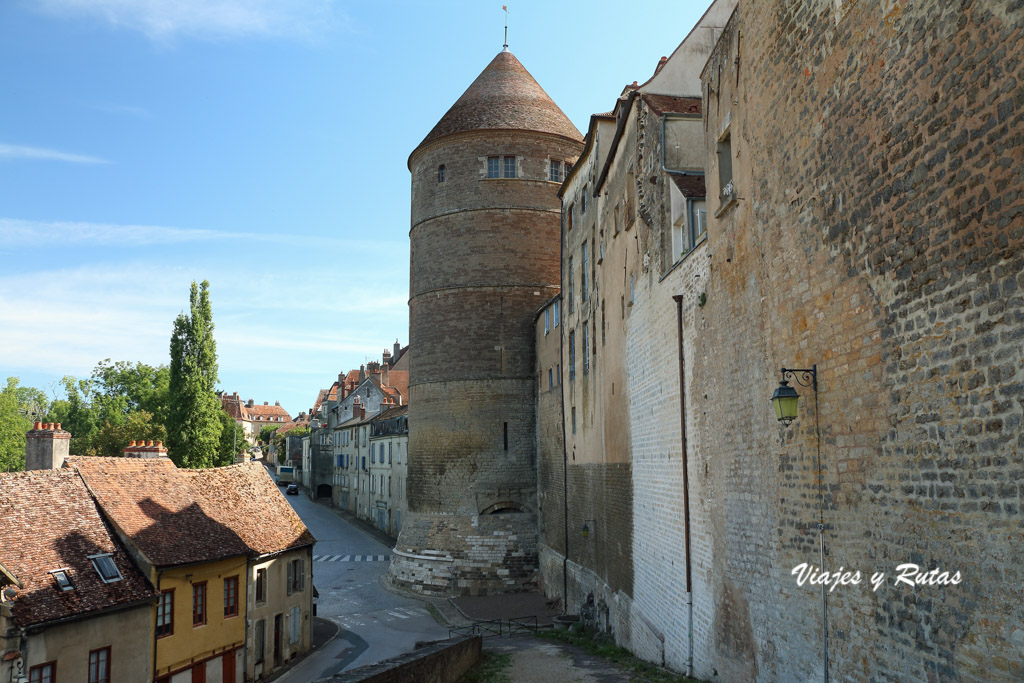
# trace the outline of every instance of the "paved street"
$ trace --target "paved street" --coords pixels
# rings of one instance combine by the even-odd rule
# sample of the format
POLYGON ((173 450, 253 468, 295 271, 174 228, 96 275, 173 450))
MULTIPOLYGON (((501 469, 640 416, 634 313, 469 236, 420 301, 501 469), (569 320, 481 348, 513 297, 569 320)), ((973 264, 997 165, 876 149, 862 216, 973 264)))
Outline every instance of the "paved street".
POLYGON ((383 589, 377 579, 387 571, 392 549, 371 535, 344 520, 331 508, 311 501, 304 492, 286 497, 317 539, 314 549, 313 581, 319 593, 318 616, 335 622, 340 628, 337 638, 276 680, 281 681, 312 681, 349 669, 373 663, 413 650, 417 641, 436 640, 448 637, 448 629, 437 624, 420 601, 393 594, 383 589))

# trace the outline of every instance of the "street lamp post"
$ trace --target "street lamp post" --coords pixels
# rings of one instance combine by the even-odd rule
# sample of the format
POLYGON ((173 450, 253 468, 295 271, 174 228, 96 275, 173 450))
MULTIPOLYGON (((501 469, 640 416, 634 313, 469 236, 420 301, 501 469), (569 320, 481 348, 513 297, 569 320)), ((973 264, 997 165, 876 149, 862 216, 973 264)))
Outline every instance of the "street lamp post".
MULTIPOLYGON (((820 567, 825 572, 825 545, 824 504, 821 459, 821 439, 819 418, 817 368, 815 364, 808 368, 780 368, 781 380, 771 399, 777 420, 787 426, 793 422, 798 415, 798 407, 799 393, 788 384, 791 380, 804 387, 811 387, 814 395, 814 405, 816 444, 816 480, 819 502, 819 519, 818 523, 820 567)), ((822 606, 822 653, 824 681, 829 682, 828 637, 828 616, 826 582, 821 582, 822 606)))

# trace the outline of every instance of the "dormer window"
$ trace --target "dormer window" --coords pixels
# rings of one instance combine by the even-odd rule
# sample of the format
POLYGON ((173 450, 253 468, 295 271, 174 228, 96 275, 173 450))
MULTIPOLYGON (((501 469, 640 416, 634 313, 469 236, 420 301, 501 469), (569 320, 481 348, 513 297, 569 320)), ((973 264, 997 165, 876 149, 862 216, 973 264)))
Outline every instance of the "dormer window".
POLYGON ((94 555, 89 557, 104 583, 111 583, 119 581, 123 578, 120 572, 113 561, 111 554, 94 555))
POLYGON ((53 570, 49 572, 51 574, 61 590, 66 591, 73 590, 74 586, 70 579, 70 570, 66 568, 53 570))

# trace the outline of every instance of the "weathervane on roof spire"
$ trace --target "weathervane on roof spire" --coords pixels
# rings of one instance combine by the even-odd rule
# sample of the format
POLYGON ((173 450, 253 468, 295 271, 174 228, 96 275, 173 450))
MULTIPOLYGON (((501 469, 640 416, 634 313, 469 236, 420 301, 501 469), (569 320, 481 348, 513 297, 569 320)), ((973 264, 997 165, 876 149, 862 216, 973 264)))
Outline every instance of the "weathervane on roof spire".
POLYGON ((502 5, 502 8, 505 13, 505 38, 503 47, 503 51, 506 52, 508 51, 507 33, 508 29, 508 14, 507 5, 502 5))

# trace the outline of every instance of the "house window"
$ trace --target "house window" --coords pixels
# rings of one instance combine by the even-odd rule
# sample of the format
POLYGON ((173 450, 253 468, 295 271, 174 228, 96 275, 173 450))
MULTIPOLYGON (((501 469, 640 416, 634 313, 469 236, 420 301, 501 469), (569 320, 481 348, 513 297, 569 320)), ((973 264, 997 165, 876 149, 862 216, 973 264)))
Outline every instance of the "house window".
POLYGON ((305 582, 304 569, 304 560, 300 559, 296 559, 288 562, 287 567, 287 594, 290 595, 294 593, 303 591, 305 582))
POLYGON ((588 246, 585 240, 582 245, 582 258, 581 281, 581 301, 587 301, 588 279, 588 270, 589 266, 588 253, 588 246))
POLYGON ((393 454, 393 446, 392 442, 388 442, 388 464, 390 465, 392 464, 393 454))
POLYGON ((89 656, 89 660, 88 679, 89 683, 110 683, 110 647, 107 647, 90 651, 89 656))
POLYGON ((570 204, 567 211, 566 216, 566 220, 567 232, 572 230, 574 223, 574 218, 575 204, 570 204))
POLYGON ((442 164, 438 166, 437 177, 437 183, 444 183, 446 180, 446 165, 442 164))
POLYGON ((488 157, 487 176, 489 178, 496 178, 500 177, 500 158, 496 156, 488 157))
POLYGON ((635 300, 635 281, 633 273, 630 273, 630 296, 629 305, 632 305, 635 300))
POLYGON ((558 383, 560 386, 561 382, 561 379, 560 364, 556 364, 556 369, 555 373, 556 377, 559 381, 558 383))
POLYGON ((706 201, 703 199, 693 199, 689 203, 690 244, 692 249, 707 233, 707 214, 706 201))
POLYGON ((238 576, 224 578, 224 618, 233 617, 238 616, 238 576))
POLYGON ((206 601, 206 582, 201 582, 193 584, 193 626, 196 627, 207 624, 206 601))
POLYGON ((729 131, 717 142, 717 159, 719 180, 720 206, 723 206, 730 202, 735 196, 735 191, 733 181, 732 164, 731 143, 729 131))
POLYGON ((588 374, 589 370, 589 325, 585 320, 582 326, 582 344, 581 348, 583 354, 582 358, 583 374, 588 374))
POLYGON ((299 642, 301 632, 300 609, 296 605, 291 608, 289 623, 290 623, 290 644, 295 644, 299 642))
POLYGON ((588 193, 588 185, 585 185, 581 197, 581 214, 585 214, 587 210, 588 205, 588 201, 587 197, 588 193))
POLYGON ((265 603, 267 599, 266 571, 265 567, 257 570, 256 575, 256 594, 255 599, 257 603, 265 603))
POLYGON ((375 464, 376 462, 376 444, 372 444, 374 445, 371 445, 371 464, 375 464))
POLYGON ((119 581, 123 578, 120 572, 113 561, 110 553, 98 555, 89 556, 103 583, 111 583, 119 581))
POLYGON ((548 370, 549 389, 553 389, 554 384, 553 381, 553 371, 550 367, 548 370))
POLYGON ((550 180, 556 182, 561 182, 561 165, 560 161, 554 160, 550 160, 550 180))
POLYGON ((265 657, 265 642, 266 638, 265 631, 265 620, 261 620, 256 621, 254 639, 255 651, 255 663, 262 663, 265 657))
POLYGON ((571 430, 572 434, 576 434, 577 430, 576 411, 575 405, 571 409, 571 430))
POLYGON ((516 157, 512 156, 506 156, 504 159, 504 178, 516 178, 516 157))
POLYGON ((574 279, 573 258, 570 256, 568 260, 568 287, 569 309, 570 314, 574 311, 574 279))
POLYGON ((73 590, 74 586, 70 578, 70 574, 68 569, 59 569, 57 570, 53 570, 49 572, 51 574, 61 590, 66 591, 73 590))
POLYGON ((550 323, 551 313, 550 309, 545 309, 544 314, 544 334, 547 335, 550 330, 550 323))
POLYGON ((568 161, 567 160, 564 164, 564 173, 567 178, 573 167, 573 163, 568 161))
POLYGON ((174 589, 170 589, 161 592, 158 603, 156 622, 156 637, 161 637, 173 635, 173 607, 174 589))
POLYGON ((30 669, 29 678, 30 683, 55 683, 56 660, 35 666, 30 669))
POLYGON ((575 376, 575 331, 570 331, 569 336, 569 377, 571 383, 574 380, 575 376))
POLYGON ((560 301, 556 300, 553 305, 553 326, 558 328, 560 320, 560 301))

